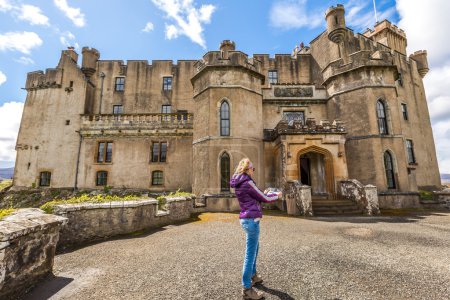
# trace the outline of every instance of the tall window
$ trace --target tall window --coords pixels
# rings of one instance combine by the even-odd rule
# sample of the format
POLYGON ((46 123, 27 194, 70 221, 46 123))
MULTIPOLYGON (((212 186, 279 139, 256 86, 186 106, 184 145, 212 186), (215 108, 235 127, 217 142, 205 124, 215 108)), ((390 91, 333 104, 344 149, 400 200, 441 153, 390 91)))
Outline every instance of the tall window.
POLYGON ((97 162, 100 163, 108 163, 112 162, 112 147, 113 143, 111 142, 99 142, 98 145, 97 158, 97 162))
POLYGON ((268 70, 268 75, 269 83, 272 84, 277 84, 278 82, 278 74, 277 70, 270 70, 269 72, 268 70))
POLYGON ((387 183, 389 189, 395 189, 396 187, 395 179, 394 175, 394 171, 392 155, 387 151, 384 154, 384 162, 386 175, 387 183))
POLYGON ((386 112, 384 103, 380 100, 378 101, 377 102, 377 111, 378 123, 380 134, 385 135, 389 134, 388 133, 388 130, 386 116, 386 112))
POLYGON ((98 171, 96 174, 96 186, 106 186, 107 184, 107 182, 108 172, 104 171, 98 171))
POLYGON ((229 105, 227 101, 223 101, 220 108, 220 135, 223 136, 229 136, 230 134, 230 114, 229 105))
POLYGON ((116 77, 115 80, 115 91, 124 91, 125 77, 116 77))
POLYGON ((408 116, 407 105, 404 103, 402 103, 401 106, 403 118, 404 120, 408 120, 408 116))
POLYGON ((163 89, 164 91, 168 91, 172 90, 172 77, 163 77, 163 89))
POLYGON ((39 185, 42 186, 50 186, 51 178, 51 172, 45 171, 43 172, 41 172, 40 175, 39 185))
POLYGON ((224 192, 229 192, 230 188, 230 182, 229 184, 230 178, 230 159, 229 155, 225 152, 226 153, 223 153, 220 159, 220 164, 221 184, 221 191, 224 192))
POLYGON ((113 114, 122 114, 123 112, 123 106, 121 105, 114 105, 113 108, 113 114))
POLYGON ((167 142, 153 142, 152 146, 151 161, 152 162, 166 162, 167 156, 167 142))
POLYGON ((152 185, 163 185, 163 172, 161 171, 153 171, 152 174, 152 185))
POLYGON ((414 155, 413 141, 411 140, 406 140, 406 145, 408 157, 408 163, 411 164, 416 163, 415 154, 414 155))

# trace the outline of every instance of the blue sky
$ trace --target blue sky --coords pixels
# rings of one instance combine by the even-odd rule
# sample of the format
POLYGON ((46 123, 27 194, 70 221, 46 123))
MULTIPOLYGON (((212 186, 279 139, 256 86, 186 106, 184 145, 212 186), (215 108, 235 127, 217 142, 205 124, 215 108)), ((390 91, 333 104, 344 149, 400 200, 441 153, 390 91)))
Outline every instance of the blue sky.
MULTIPOLYGON (((259 53, 291 53, 295 45, 303 41, 306 45, 325 29, 324 12, 330 5, 345 4, 347 25, 358 33, 375 24, 373 0, 349 0, 340 2, 319 0, 282 0, 270 1, 256 0, 202 1, 180 0, 98 0, 94 1, 78 0, 0 0, 0 167, 12 165, 15 158, 14 146, 26 93, 21 88, 25 83, 27 72, 55 67, 62 49, 73 45, 80 54, 82 46, 94 47, 100 51, 102 59, 146 59, 150 61, 157 59, 199 59, 207 50, 216 50, 223 39, 235 40, 238 49, 250 54, 259 53)), ((429 0, 429 5, 422 8, 418 4, 424 2, 417 0, 376 0, 379 20, 387 18, 394 23, 412 28, 418 37, 414 22, 410 21, 416 14, 427 12, 428 6, 434 7, 430 14, 431 25, 438 26, 435 16, 441 10, 437 7, 448 6, 445 0, 429 0)), ((439 105, 430 110, 433 118, 433 113, 442 114, 441 105, 449 104, 447 98, 439 93, 439 89, 435 88, 433 99, 438 99, 439 105)), ((450 173, 450 155, 442 155, 438 153, 442 171, 450 173)), ((430 60, 431 64, 442 67, 444 62, 450 61, 448 52, 430 60)), ((445 113, 441 120, 448 121, 442 128, 450 134, 450 120, 445 113)), ((415 38, 424 44, 410 50, 409 53, 429 46, 419 38, 415 38)), ((450 144, 441 143, 445 149, 450 149, 450 144)), ((445 139, 435 134, 436 140, 445 139)), ((437 18, 443 23, 445 18, 437 18)), ((409 38, 408 28, 404 28, 409 38)), ((415 42, 407 41, 415 46, 415 42)), ((442 73, 448 71, 441 68, 442 73)))

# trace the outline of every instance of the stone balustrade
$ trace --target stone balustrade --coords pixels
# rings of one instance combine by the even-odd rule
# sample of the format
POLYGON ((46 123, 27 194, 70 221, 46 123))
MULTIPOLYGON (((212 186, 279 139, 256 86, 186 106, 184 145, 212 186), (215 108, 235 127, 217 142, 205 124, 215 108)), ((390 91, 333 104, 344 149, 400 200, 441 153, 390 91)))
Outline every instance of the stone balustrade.
POLYGON ((60 227, 67 222, 67 219, 59 216, 45 214, 42 210, 30 208, 31 209, 21 209, 0 221, 0 299, 14 299, 19 297, 38 282, 52 272, 53 265, 56 246, 60 236, 60 227))
POLYGON ((372 185, 364 185, 358 181, 353 179, 346 180, 340 181, 340 195, 345 198, 349 199, 353 201, 362 209, 363 209, 365 214, 369 215, 380 214, 379 204, 378 199, 377 187, 372 185))
POLYGON ((68 224, 62 229, 60 242, 57 248, 62 248, 85 243, 90 241, 103 239, 117 235, 130 233, 146 229, 155 228, 172 223, 189 219, 193 208, 193 199, 188 197, 172 197, 166 199, 165 210, 158 210, 158 201, 154 199, 138 199, 134 201, 125 201, 101 203, 91 203, 71 204, 55 205, 54 210, 54 214, 68 218, 68 224))
POLYGON ((286 202, 286 210, 289 215, 313 216, 312 202, 311 191, 311 187, 306 185, 302 185, 298 180, 288 180, 285 184, 283 192, 283 195, 286 202))

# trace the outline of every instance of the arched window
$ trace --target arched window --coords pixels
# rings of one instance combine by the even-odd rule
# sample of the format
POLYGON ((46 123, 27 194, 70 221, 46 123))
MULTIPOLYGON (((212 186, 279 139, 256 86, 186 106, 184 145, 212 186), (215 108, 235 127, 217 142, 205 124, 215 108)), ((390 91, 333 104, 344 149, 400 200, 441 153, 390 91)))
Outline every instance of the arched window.
POLYGON ((229 155, 226 152, 221 155, 220 160, 220 166, 221 186, 221 191, 224 192, 229 192, 230 190, 230 182, 229 184, 230 178, 230 159, 229 155))
POLYGON ((377 111, 378 123, 380 134, 385 135, 389 134, 388 133, 387 121, 386 116, 386 111, 384 103, 380 100, 378 100, 377 103, 377 111))
POLYGON ((99 171, 97 172, 96 181, 96 186, 107 186, 107 180, 108 172, 104 171, 99 171))
POLYGON ((230 134, 230 114, 229 105, 227 101, 223 101, 220 107, 220 135, 223 136, 229 136, 230 134))
POLYGON ((388 152, 390 151, 386 151, 384 154, 384 161, 386 176, 387 184, 389 189, 395 189, 396 187, 395 179, 394 174, 394 167, 392 155, 388 152))

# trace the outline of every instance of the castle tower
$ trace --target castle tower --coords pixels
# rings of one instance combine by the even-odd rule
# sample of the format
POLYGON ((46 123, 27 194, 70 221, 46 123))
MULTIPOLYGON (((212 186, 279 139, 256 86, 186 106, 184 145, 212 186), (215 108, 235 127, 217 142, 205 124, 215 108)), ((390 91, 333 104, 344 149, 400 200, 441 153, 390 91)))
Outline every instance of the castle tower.
POLYGON ((86 76, 86 77, 90 77, 96 72, 97 64, 98 59, 99 61, 100 55, 99 51, 93 48, 85 47, 83 47, 82 52, 82 67, 81 69, 86 76))
POLYGON ((249 157, 256 165, 255 179, 259 183, 263 184, 262 166, 264 165, 263 155, 262 98, 262 88, 265 78, 261 73, 261 62, 249 58, 246 54, 235 50, 235 43, 227 40, 220 45, 220 51, 212 51, 205 54, 203 58, 196 63, 197 72, 191 80, 194 88, 194 95, 195 109, 193 139, 193 192, 198 195, 226 193, 229 189, 227 185, 234 168, 242 158, 249 157))
POLYGON ((392 49, 406 56, 406 51, 407 41, 405 32, 401 29, 386 20, 380 22, 375 25, 374 30, 368 29, 363 35, 392 49))
POLYGON ((328 38, 335 43, 339 44, 343 41, 346 30, 345 17, 345 10, 343 5, 339 4, 335 7, 331 7, 327 10, 325 15, 327 26, 328 38))
POLYGON ((421 77, 424 78, 427 73, 428 73, 429 69, 427 57, 427 51, 425 50, 420 50, 422 51, 417 51, 410 55, 410 58, 416 61, 418 71, 421 77))

